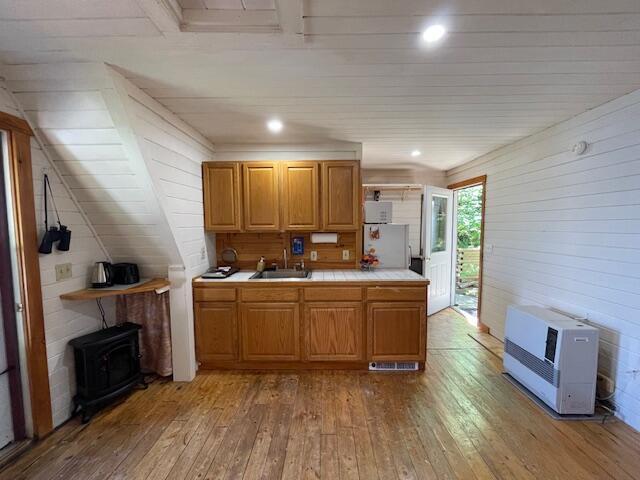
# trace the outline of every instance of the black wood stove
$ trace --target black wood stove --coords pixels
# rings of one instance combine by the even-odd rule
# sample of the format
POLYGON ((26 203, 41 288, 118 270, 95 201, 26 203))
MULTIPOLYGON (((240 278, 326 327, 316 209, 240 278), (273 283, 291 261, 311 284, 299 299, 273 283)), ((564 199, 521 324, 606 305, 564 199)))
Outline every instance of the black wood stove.
POLYGON ((142 326, 127 322, 120 325, 107 328, 72 340, 68 343, 74 348, 77 392, 74 398, 75 410, 81 409, 83 423, 88 422, 96 411, 113 399, 129 391, 138 385, 144 385, 140 367, 140 360, 138 332, 142 326))

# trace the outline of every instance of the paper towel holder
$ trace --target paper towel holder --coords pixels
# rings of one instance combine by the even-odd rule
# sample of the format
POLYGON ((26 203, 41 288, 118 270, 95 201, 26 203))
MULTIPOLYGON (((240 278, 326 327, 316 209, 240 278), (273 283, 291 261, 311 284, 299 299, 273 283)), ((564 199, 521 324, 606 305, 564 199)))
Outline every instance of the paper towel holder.
POLYGON ((338 244, 338 233, 328 233, 322 232, 320 233, 311 233, 311 243, 316 244, 338 244))

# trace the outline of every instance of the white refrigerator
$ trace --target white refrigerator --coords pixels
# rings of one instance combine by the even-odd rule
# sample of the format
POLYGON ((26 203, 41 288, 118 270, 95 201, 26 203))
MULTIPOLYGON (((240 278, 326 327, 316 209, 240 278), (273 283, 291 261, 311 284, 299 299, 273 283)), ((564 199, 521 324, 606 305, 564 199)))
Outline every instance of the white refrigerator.
POLYGON ((408 269, 410 262, 409 235, 409 225, 405 224, 365 224, 363 227, 363 238, 364 254, 373 247, 375 250, 375 254, 378 258, 379 262, 378 268, 397 268, 408 269))

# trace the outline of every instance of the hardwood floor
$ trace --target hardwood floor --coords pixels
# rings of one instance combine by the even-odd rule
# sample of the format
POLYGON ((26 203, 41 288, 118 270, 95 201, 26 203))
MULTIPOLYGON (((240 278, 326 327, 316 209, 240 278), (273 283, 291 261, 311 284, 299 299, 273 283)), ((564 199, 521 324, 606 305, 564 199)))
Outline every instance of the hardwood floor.
POLYGON ((147 391, 137 391, 124 402, 103 412, 86 426, 72 420, 0 473, 0 479, 222 479, 298 479, 307 478, 350 479, 621 479, 640 478, 640 433, 615 420, 603 424, 553 421, 502 378, 500 360, 466 334, 474 331, 456 314, 449 310, 431 318, 427 367, 425 373, 309 372, 203 372, 191 383, 154 383, 147 391))

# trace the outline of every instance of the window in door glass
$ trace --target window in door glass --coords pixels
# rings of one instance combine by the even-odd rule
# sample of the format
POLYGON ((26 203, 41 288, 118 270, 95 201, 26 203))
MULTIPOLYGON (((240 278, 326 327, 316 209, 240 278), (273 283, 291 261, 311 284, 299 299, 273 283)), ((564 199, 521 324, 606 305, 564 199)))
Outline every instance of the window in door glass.
POLYGON ((447 197, 442 197, 434 196, 432 197, 431 240, 431 253, 441 252, 446 250, 447 209, 447 197))

